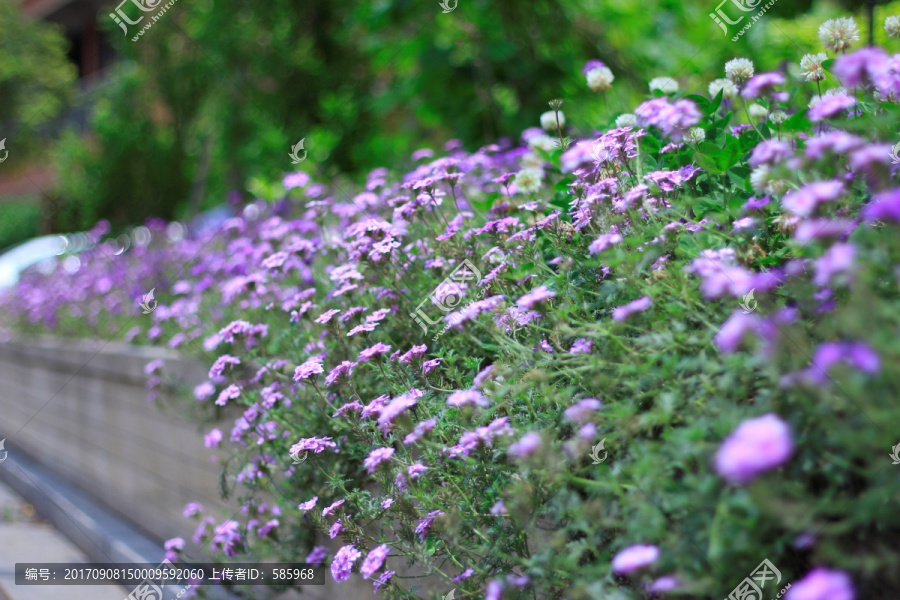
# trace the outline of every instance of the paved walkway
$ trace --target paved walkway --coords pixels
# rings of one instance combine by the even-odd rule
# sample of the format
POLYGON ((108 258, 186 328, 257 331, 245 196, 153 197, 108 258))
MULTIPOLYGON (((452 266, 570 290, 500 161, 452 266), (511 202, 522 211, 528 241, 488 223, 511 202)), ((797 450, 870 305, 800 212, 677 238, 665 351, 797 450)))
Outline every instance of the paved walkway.
POLYGON ((0 481, 0 600, 124 600, 128 595, 130 590, 117 586, 16 586, 14 572, 15 562, 89 562, 87 557, 51 526, 41 521, 34 513, 34 509, 0 481))

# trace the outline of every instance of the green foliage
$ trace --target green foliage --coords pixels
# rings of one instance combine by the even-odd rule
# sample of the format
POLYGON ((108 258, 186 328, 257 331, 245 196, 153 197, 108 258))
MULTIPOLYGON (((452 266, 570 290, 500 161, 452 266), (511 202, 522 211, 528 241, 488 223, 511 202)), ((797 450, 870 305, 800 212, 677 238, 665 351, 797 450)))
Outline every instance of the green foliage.
POLYGON ((33 137, 41 127, 61 113, 72 93, 72 84, 76 76, 75 68, 66 59, 67 41, 55 27, 36 22, 22 14, 17 2, 2 2, 0 6, 0 48, 5 49, 0 54, 0 120, 4 132, 0 137, 8 137, 7 150, 15 144, 20 156, 26 149, 33 151, 37 145, 33 137))
POLYGON ((18 244, 38 235, 40 230, 41 210, 35 198, 30 199, 5 200, 0 206, 3 217, 0 221, 0 252, 11 246, 18 244))
POLYGON ((803 1, 780 0, 775 11, 734 44, 709 18, 711 6, 654 0, 639 3, 562 1, 464 0, 452 13, 442 14, 437 2, 423 4, 402 0, 344 2, 338 7, 328 0, 218 3, 208 0, 176 4, 136 41, 111 22, 107 23, 126 61, 105 92, 94 119, 94 134, 81 150, 66 143, 57 164, 91 178, 90 190, 76 178, 65 178, 59 194, 82 213, 106 217, 120 224, 149 215, 168 217, 193 213, 222 199, 232 190, 244 193, 251 177, 274 179, 291 167, 286 152, 303 137, 309 156, 299 168, 331 178, 339 172, 355 174, 382 164, 404 164, 412 150, 425 146, 437 148, 453 136, 470 148, 506 136, 514 137, 538 119, 550 98, 564 98, 570 123, 583 132, 628 110, 646 90, 644 81, 654 75, 672 75, 686 88, 702 90, 727 59, 752 51, 761 70, 773 68, 798 45, 818 48, 815 27, 833 8, 821 8, 794 27, 778 18, 809 9, 803 1), (592 57, 605 61, 617 76, 612 90, 598 104, 579 70, 592 57))

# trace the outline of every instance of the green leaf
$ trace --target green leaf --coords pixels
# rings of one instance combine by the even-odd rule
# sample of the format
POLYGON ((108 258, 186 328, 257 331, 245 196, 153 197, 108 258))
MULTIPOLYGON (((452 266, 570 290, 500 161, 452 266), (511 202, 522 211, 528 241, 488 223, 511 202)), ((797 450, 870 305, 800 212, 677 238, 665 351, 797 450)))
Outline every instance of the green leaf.
POLYGON ((698 152, 694 152, 693 157, 693 161, 705 171, 710 174, 721 174, 723 171, 719 168, 715 159, 710 156, 698 152))

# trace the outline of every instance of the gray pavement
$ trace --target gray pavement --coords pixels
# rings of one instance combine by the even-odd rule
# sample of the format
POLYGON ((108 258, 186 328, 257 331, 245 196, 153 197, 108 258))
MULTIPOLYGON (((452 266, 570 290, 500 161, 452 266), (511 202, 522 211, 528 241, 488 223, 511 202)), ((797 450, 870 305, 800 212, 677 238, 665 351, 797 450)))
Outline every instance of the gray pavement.
POLYGON ((14 568, 16 562, 90 562, 88 557, 51 526, 37 518, 33 508, 4 483, 0 482, 0 600, 124 600, 131 591, 118 586, 15 586, 14 568))

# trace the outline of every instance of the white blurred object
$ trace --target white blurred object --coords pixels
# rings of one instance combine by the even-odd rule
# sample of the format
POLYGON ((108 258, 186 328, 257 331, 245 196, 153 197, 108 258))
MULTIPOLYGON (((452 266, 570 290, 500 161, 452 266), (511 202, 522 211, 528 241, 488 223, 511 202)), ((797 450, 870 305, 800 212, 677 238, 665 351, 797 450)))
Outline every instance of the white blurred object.
POLYGON ((0 255, 0 289, 11 287, 16 284, 22 272, 30 266, 60 255, 70 249, 69 237, 60 235, 51 235, 35 238, 13 247, 0 255))

